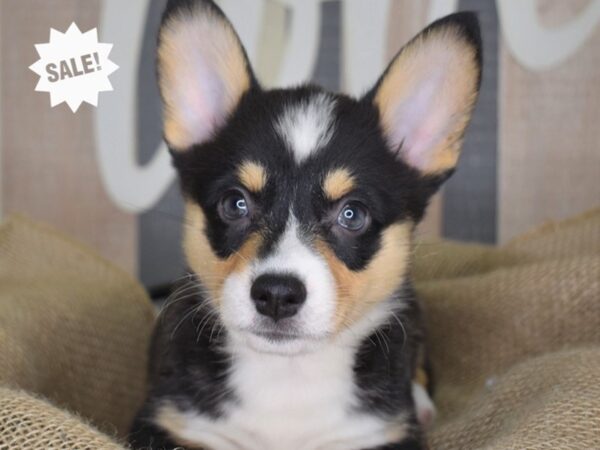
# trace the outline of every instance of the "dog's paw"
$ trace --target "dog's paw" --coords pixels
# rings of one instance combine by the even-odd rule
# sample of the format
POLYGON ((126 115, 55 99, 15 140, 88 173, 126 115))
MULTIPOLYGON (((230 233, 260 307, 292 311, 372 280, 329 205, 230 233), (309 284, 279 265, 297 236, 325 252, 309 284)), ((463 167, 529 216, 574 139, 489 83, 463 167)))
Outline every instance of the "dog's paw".
POLYGON ((436 415, 436 411, 434 403, 425 389, 422 385, 416 382, 413 382, 412 389, 413 398, 415 403, 418 421, 421 426, 425 429, 429 428, 433 423, 436 415))

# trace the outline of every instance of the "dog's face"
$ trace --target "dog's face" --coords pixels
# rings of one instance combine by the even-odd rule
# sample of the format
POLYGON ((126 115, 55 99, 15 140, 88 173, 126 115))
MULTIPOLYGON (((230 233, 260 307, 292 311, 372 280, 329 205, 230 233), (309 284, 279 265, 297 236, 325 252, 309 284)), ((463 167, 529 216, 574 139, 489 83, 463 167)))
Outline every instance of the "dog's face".
POLYGON ((388 312, 393 295, 402 287, 407 271, 412 230, 422 216, 428 200, 456 165, 462 137, 477 95, 480 75, 480 48, 476 25, 469 22, 441 21, 424 31, 401 51, 372 90, 359 100, 309 87, 280 90, 262 90, 255 79, 240 42, 228 21, 210 1, 183 1, 167 10, 160 32, 158 60, 160 85, 165 115, 165 138, 171 149, 186 202, 184 249, 190 266, 204 286, 216 312, 234 339, 261 351, 284 353, 306 351, 344 332, 363 334, 388 312))

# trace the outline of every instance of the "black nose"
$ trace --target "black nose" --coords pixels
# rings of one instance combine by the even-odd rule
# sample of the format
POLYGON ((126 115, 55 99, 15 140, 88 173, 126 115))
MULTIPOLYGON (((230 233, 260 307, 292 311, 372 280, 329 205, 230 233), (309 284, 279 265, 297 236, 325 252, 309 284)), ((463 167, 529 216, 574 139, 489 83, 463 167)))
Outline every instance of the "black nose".
POLYGON ((263 274, 256 279, 251 288, 251 297, 255 303, 257 311, 261 314, 270 317, 275 321, 295 315, 303 304, 306 298, 306 289, 303 283, 295 277, 290 275, 272 274, 263 274))

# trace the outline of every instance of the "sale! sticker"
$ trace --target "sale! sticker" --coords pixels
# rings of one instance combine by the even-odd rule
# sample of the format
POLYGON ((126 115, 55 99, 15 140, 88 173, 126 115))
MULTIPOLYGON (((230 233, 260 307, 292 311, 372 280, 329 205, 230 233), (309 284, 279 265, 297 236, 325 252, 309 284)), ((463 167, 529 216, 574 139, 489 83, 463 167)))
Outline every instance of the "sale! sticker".
POLYGON ((30 66, 31 70, 38 74, 40 78, 35 90, 50 93, 50 100, 52 108, 65 101, 74 113, 84 101, 97 107, 99 92, 114 90, 108 78, 119 67, 110 60, 108 56, 112 48, 112 44, 98 42, 96 27, 82 34, 76 24, 72 23, 65 33, 50 28, 50 42, 34 45, 41 59, 30 66))

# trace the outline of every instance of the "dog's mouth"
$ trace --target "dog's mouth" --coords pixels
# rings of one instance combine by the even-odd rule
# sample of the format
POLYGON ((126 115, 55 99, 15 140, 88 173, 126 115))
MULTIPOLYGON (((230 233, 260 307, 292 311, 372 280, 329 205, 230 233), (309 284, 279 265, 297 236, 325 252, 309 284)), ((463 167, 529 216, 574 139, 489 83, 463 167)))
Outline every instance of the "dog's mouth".
POLYGON ((265 339, 269 341, 276 342, 290 341, 298 339, 302 339, 306 337, 301 335, 301 334, 277 331, 254 331, 253 334, 257 336, 265 339))
POLYGON ((265 353, 285 355, 291 356, 304 353, 308 353, 316 349, 326 341, 328 335, 318 335, 306 333, 292 327, 285 327, 275 324, 267 327, 252 327, 240 329, 239 333, 245 343, 253 350, 260 353, 265 353))

